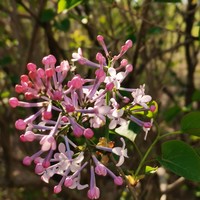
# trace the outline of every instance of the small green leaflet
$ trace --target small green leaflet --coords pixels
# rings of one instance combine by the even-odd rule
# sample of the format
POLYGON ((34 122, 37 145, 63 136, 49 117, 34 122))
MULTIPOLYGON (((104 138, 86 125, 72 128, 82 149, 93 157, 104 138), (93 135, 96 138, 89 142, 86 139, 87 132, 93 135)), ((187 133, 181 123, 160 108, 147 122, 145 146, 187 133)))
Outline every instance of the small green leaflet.
POLYGON ((134 126, 135 125, 132 121, 128 121, 126 125, 120 126, 120 127, 115 129, 115 132, 118 134, 127 138, 131 141, 134 142, 135 138, 136 138, 137 134, 134 129, 135 129, 134 126))
POLYGON ((82 0, 59 0, 58 5, 57 13, 60 13, 64 11, 64 10, 68 11, 73 8, 77 6, 84 1, 82 0))

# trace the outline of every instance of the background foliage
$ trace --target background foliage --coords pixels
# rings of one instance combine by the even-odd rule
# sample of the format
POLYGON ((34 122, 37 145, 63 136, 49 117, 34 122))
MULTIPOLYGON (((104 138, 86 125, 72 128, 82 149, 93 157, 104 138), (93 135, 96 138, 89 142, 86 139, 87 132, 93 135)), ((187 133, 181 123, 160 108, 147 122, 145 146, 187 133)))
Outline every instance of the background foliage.
MULTIPOLYGON (((25 114, 23 109, 15 109, 15 113, 8 105, 8 97, 15 96, 14 86, 19 80, 20 75, 26 71, 26 63, 33 62, 40 66, 42 57, 49 54, 53 54, 59 62, 64 59, 70 59, 72 52, 76 52, 78 47, 82 48, 84 55, 94 61, 96 51, 101 50, 95 36, 99 34, 103 35, 110 51, 115 55, 123 43, 128 39, 133 40, 134 46, 127 54, 127 59, 134 65, 134 72, 125 80, 126 87, 137 87, 145 82, 148 93, 159 103, 159 111, 156 119, 163 132, 175 131, 181 128, 183 131, 192 130, 187 121, 194 121, 196 132, 192 131, 191 135, 173 135, 162 140, 167 142, 161 147, 159 142, 151 155, 153 160, 155 154, 162 152, 173 160, 173 153, 178 151, 178 146, 185 145, 180 142, 171 154, 167 151, 173 143, 166 140, 171 139, 180 139, 193 146, 198 156, 200 151, 199 128, 200 118, 198 112, 193 116, 185 117, 180 124, 181 117, 191 111, 200 110, 200 16, 198 0, 185 0, 181 2, 172 0, 104 0, 100 1, 90 0, 28 0, 8 0, 0 2, 0 173, 0 199, 16 200, 25 199, 30 200, 35 199, 65 199, 84 199, 82 193, 67 190, 56 196, 52 192, 52 187, 43 183, 26 167, 22 166, 21 161, 24 156, 34 151, 34 146, 27 146, 19 142, 19 133, 14 129, 13 125, 16 119, 25 114)), ((167 197, 167 199, 200 199, 200 187, 197 182, 188 181, 162 168, 153 175, 146 177, 136 186, 141 199, 159 199, 167 197), (168 189, 164 190, 160 187, 163 180, 168 189)), ((105 188, 101 199, 128 199, 125 188, 115 188, 108 178, 107 182, 101 179, 98 183, 105 188)), ((155 135, 152 129, 147 141, 143 141, 143 135, 136 138, 142 153, 150 145, 155 135)), ((126 164, 128 169, 134 170, 139 158, 134 150, 126 164)), ((90 69, 80 69, 80 74, 90 76, 90 69)), ((150 165, 156 167, 161 165, 154 159, 150 165)), ((129 142, 129 148, 133 150, 133 145, 129 142)), ((186 152, 190 155, 190 149, 186 152)), ((164 162, 162 157, 160 164, 164 162)))

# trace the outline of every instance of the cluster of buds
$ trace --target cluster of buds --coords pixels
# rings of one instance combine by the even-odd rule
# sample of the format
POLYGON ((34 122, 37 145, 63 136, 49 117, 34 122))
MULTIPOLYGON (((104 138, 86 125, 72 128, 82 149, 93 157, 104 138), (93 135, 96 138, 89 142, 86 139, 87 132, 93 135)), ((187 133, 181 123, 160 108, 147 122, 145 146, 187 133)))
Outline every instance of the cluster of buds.
POLYGON ((151 96, 145 94, 145 85, 135 89, 126 88, 121 86, 122 82, 133 69, 132 65, 127 60, 122 58, 128 49, 132 47, 132 43, 130 39, 122 46, 119 54, 112 57, 109 54, 103 36, 98 35, 97 38, 105 53, 105 57, 100 51, 96 55, 96 62, 91 61, 84 57, 80 48, 77 53, 72 53, 72 64, 77 62, 81 65, 92 67, 95 73, 95 78, 84 78, 78 74, 74 74, 72 65, 67 61, 63 61, 56 67, 56 58, 52 55, 48 55, 42 59, 43 68, 38 68, 35 64, 31 63, 27 64, 28 75, 23 74, 20 78, 20 84, 15 85, 15 91, 20 94, 19 98, 13 97, 8 100, 11 107, 24 107, 28 108, 35 107, 38 111, 24 119, 18 119, 15 123, 15 128, 23 132, 20 137, 22 142, 29 142, 38 141, 41 147, 36 153, 23 159, 23 164, 28 166, 35 163, 35 173, 41 176, 42 180, 48 183, 50 178, 56 175, 60 175, 60 181, 54 188, 54 193, 60 193, 63 186, 72 189, 76 189, 80 190, 89 187, 87 195, 89 199, 98 199, 100 195, 100 191, 96 183, 96 179, 95 175, 102 176, 110 176, 116 185, 122 185, 124 180, 121 174, 116 174, 108 168, 110 160, 108 156, 113 154, 119 157, 115 165, 119 168, 128 156, 123 137, 119 137, 122 143, 122 147, 115 146, 114 142, 109 141, 109 131, 114 132, 117 127, 124 126, 128 121, 132 121, 141 127, 145 133, 145 139, 152 125, 152 120, 148 118, 147 122, 139 119, 137 113, 142 111, 155 112, 155 106, 150 103, 152 100, 151 96), (90 184, 81 185, 81 174, 89 168, 90 174, 90 184), (105 136, 98 133, 98 129, 104 127, 105 136), (125 96, 121 95, 124 91, 130 95, 125 96), (20 100, 21 95, 25 100, 20 100))

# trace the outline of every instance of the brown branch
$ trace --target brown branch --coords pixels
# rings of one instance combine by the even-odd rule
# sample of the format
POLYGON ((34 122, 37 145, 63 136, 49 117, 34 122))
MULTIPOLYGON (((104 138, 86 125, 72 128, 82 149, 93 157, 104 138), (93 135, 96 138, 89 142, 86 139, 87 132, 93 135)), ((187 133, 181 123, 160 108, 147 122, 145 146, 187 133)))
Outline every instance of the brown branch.
MULTIPOLYGON (((197 61, 195 60, 197 59, 191 52, 192 48, 194 48, 193 43, 193 42, 189 43, 186 43, 185 46, 185 54, 187 66, 187 81, 185 97, 185 104, 186 106, 190 104, 192 101, 192 94, 193 94, 195 90, 194 79, 194 74, 196 66, 197 61)), ((191 38, 191 34, 194 22, 195 12, 189 12, 195 10, 196 6, 198 5, 191 2, 193 1, 188 1, 187 12, 185 19, 186 26, 185 31, 186 35, 185 39, 186 41, 191 38)))

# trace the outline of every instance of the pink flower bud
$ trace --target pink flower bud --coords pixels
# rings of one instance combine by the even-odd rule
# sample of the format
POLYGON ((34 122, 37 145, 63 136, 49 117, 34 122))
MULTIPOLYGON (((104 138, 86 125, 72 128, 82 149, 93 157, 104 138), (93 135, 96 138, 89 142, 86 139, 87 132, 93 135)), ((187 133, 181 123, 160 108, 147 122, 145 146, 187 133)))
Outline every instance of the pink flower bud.
POLYGON ((37 166, 37 164, 43 165, 41 163, 41 160, 44 160, 40 157, 36 157, 34 160, 34 162, 37 166))
POLYGON ((83 129, 82 128, 78 126, 74 126, 73 128, 73 132, 75 137, 81 137, 83 134, 83 129))
POLYGON ((25 88, 21 85, 18 85, 18 83, 15 87, 15 91, 18 93, 23 93, 24 89, 25 88))
POLYGON ((21 75, 20 78, 21 81, 24 82, 28 82, 29 81, 29 77, 26 75, 21 75))
POLYGON ((26 124, 23 119, 18 119, 15 123, 15 125, 16 129, 21 130, 25 130, 26 128, 26 124))
POLYGON ((97 37, 97 41, 101 42, 104 41, 104 37, 102 35, 98 35, 97 37))
POLYGON ((95 74, 98 79, 105 78, 106 75, 103 69, 97 69, 95 72, 95 74))
POLYGON ((69 187, 73 185, 73 179, 71 177, 67 177, 65 180, 64 185, 67 187, 69 187))
POLYGON ((20 141, 22 142, 26 142, 26 137, 25 139, 24 134, 20 135, 20 141))
POLYGON ((66 105, 65 107, 67 112, 70 113, 70 112, 74 112, 75 110, 74 106, 72 105, 66 105))
POLYGON ((94 133, 92 129, 88 128, 86 128, 83 133, 83 134, 85 138, 90 139, 94 136, 94 133))
POLYGON ((113 82, 111 82, 106 85, 106 89, 109 91, 113 91, 112 90, 114 87, 115 86, 113 82))
POLYGON ((37 67, 36 66, 36 65, 32 63, 28 63, 27 66, 28 71, 32 71, 35 72, 37 67))
POLYGON ((157 111, 156 110, 156 106, 152 105, 150 107, 150 111, 153 112, 157 111))
POLYGON ((48 160, 44 160, 42 163, 42 165, 44 168, 48 168, 50 166, 50 162, 48 160))
POLYGON ((19 102, 17 98, 15 97, 13 97, 9 99, 9 105, 13 108, 17 107, 19 104, 19 102))
POLYGON ((129 104, 130 99, 127 97, 123 97, 123 102, 127 104, 128 102, 129 104))
POLYGON ((126 48, 131 48, 132 46, 133 45, 131 40, 127 40, 125 43, 125 45, 128 47, 126 48))
POLYGON ((106 176, 107 175, 107 171, 106 167, 102 164, 97 164, 97 166, 95 168, 95 173, 101 176, 106 176))
POLYGON ((130 64, 129 63, 126 67, 126 71, 131 72, 133 71, 133 66, 130 64))
POLYGON ((68 118, 66 116, 62 116, 61 120, 66 123, 67 121, 68 123, 68 118))
POLYGON ((44 172, 45 168, 43 167, 41 163, 37 163, 39 164, 36 164, 35 168, 35 172, 36 174, 40 174, 44 172))
POLYGON ((63 95, 61 91, 54 91, 53 94, 53 98, 52 96, 53 100, 58 100, 58 101, 62 100, 62 97, 63 95))
POLYGON ((27 156, 23 159, 23 164, 27 166, 31 165, 32 160, 31 157, 27 156))
POLYGON ((37 73, 38 77, 40 78, 44 78, 45 74, 45 72, 42 68, 38 68, 37 73))
POLYGON ((43 119, 48 120, 52 118, 52 113, 48 111, 44 111, 42 114, 43 119))
POLYGON ((151 128, 152 126, 151 122, 144 122, 143 126, 146 128, 151 128))
POLYGON ((33 94, 30 92, 26 92, 25 95, 25 99, 27 100, 31 100, 35 97, 34 94, 33 94))
POLYGON ((55 187, 54 185, 54 193, 56 194, 60 193, 62 189, 60 185, 56 185, 55 187))
POLYGON ((56 58, 52 55, 47 55, 49 56, 45 56, 42 60, 42 63, 45 65, 51 65, 56 63, 56 58))
POLYGON ((68 82, 68 87, 72 87, 76 89, 77 89, 81 88, 84 83, 84 80, 79 76, 81 75, 77 75, 75 76, 74 76, 72 80, 68 82))
POLYGON ((63 70, 69 71, 70 67, 70 66, 68 61, 65 60, 61 62, 60 65, 62 71, 65 71, 63 70))
POLYGON ((106 61, 103 55, 102 54, 98 52, 96 55, 96 60, 100 63, 102 64, 106 61))
POLYGON ((100 195, 100 191, 98 187, 94 186, 96 187, 94 187, 89 190, 88 191, 87 195, 89 199, 99 199, 100 195))
POLYGON ((35 134, 31 131, 26 131, 24 135, 25 140, 29 142, 30 142, 34 141, 36 137, 35 138, 35 134))
POLYGON ((128 60, 127 59, 123 59, 120 64, 122 65, 120 66, 126 66, 128 64, 128 60))
POLYGON ((120 186, 121 185, 123 184, 123 180, 122 177, 118 176, 114 179, 114 182, 115 184, 120 186))
POLYGON ((28 74, 31 79, 35 79, 37 75, 38 74, 34 71, 29 71, 29 73, 28 74))
POLYGON ((54 70, 51 68, 49 68, 45 70, 45 73, 47 77, 52 77, 54 73, 54 70))

